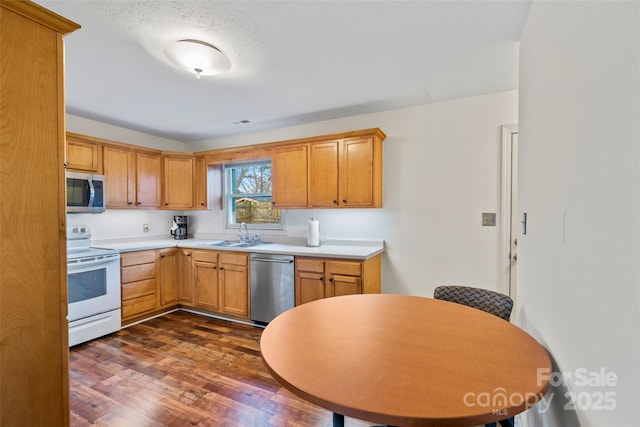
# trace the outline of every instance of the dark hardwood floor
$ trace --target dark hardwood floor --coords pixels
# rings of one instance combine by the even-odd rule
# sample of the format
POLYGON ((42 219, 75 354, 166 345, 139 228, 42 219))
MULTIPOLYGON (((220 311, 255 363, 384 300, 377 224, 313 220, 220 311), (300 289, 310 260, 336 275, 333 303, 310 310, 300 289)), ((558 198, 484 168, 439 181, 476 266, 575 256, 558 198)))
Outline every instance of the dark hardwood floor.
MULTIPOLYGON (((332 414, 297 397, 280 386, 265 369, 259 353, 259 339, 262 329, 181 311, 177 311, 121 330, 114 334, 70 348, 70 393, 72 426, 194 426, 331 426, 332 414)), ((347 417, 346 426, 361 427, 371 424, 347 417)))

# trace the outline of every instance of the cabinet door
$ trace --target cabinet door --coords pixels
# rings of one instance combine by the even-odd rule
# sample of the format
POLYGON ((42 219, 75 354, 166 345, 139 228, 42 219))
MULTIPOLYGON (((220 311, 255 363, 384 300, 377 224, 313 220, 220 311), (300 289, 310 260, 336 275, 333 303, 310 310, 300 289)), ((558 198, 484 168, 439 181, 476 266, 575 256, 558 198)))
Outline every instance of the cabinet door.
POLYGON ((105 177, 106 208, 121 208, 132 207, 135 201, 135 158, 133 152, 128 149, 115 147, 103 146, 103 173, 105 177))
POLYGON ((218 273, 217 264, 197 261, 198 262, 194 262, 194 288, 195 292, 194 299, 195 305, 206 309, 217 310, 219 306, 218 301, 219 290, 218 283, 218 273))
POLYGON ((239 316, 248 317, 249 313, 249 294, 248 271, 247 267, 229 264, 220 264, 220 284, 221 292, 220 296, 221 300, 221 311, 227 313, 239 316))
POLYGON ((159 258, 160 292, 160 306, 162 307, 176 304, 178 300, 178 285, 177 281, 178 259, 178 253, 176 249, 170 249, 168 250, 161 250, 159 258))
POLYGON ((136 152, 136 205, 143 208, 156 208, 160 206, 160 196, 161 156, 155 154, 143 152, 136 152))
POLYGON ((374 205, 373 148, 373 139, 369 137, 367 138, 360 138, 343 140, 341 147, 340 164, 340 201, 341 205, 351 207, 370 207, 374 205))
POLYGON ((192 209, 194 197, 194 159, 190 157, 164 157, 164 192, 163 196, 164 204, 164 208, 171 209, 192 209))
POLYGON ((308 203, 308 145, 289 146, 273 150, 272 161, 272 168, 273 172, 272 183, 272 192, 273 202, 276 207, 306 207, 308 203))
POLYGON ((319 299, 323 299, 325 296, 325 289, 324 274, 322 273, 300 271, 296 271, 295 290, 295 296, 296 306, 319 299))
POLYGON ((178 253, 179 274, 178 275, 180 281, 179 284, 179 302, 184 303, 193 304, 194 300, 194 275, 192 263, 192 251, 187 249, 180 249, 178 253))
POLYGON ((358 294, 362 293, 361 277, 335 275, 330 277, 329 278, 329 284, 327 292, 327 296, 336 296, 358 294))
POLYGON ((334 207, 338 206, 338 157, 339 159, 338 141, 333 142, 312 144, 310 145, 309 176, 309 190, 310 188, 309 201, 310 205, 314 207, 334 207))
POLYGON ((208 209, 207 184, 207 166, 206 159, 203 155, 195 158, 195 176, 194 180, 195 184, 195 198, 194 209, 208 209))
POLYGON ((78 141, 68 138, 66 147, 67 149, 67 169, 72 170, 77 170, 92 173, 98 173, 100 169, 99 158, 100 148, 99 144, 81 141, 78 141))

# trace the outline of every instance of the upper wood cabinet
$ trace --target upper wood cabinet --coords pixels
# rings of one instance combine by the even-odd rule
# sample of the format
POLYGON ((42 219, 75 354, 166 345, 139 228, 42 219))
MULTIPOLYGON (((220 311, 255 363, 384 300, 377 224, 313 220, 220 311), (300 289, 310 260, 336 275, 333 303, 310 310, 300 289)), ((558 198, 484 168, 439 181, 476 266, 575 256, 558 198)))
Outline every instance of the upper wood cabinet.
POLYGON ((308 206, 308 191, 307 187, 308 171, 308 144, 303 144, 276 148, 272 151, 272 198, 274 206, 281 208, 300 208, 308 206))
POLYGON ((381 142, 372 137, 347 139, 340 141, 339 186, 339 205, 346 207, 382 207, 382 163, 381 142))
POLYGON ((310 166, 309 173, 310 205, 314 207, 337 207, 339 204, 339 175, 338 171, 339 159, 339 141, 330 141, 332 142, 310 144, 310 166))
POLYGON ((337 138, 317 138, 308 143, 274 148, 272 152, 273 172, 273 199, 277 207, 298 208, 338 208, 342 207, 375 208, 382 207, 382 142, 385 136, 379 129, 346 133, 337 138))
POLYGON ((101 173, 101 147, 98 143, 84 141, 80 138, 76 138, 68 134, 66 141, 66 169, 71 170, 93 173, 101 173))
POLYGON ((195 198, 194 209, 206 209, 209 207, 208 198, 208 170, 207 161, 205 156, 197 156, 195 159, 195 174, 194 178, 195 192, 195 198))
POLYGON ((136 151, 125 147, 105 145, 103 149, 103 173, 105 177, 106 208, 127 208, 131 207, 148 208, 160 208, 161 180, 161 156, 152 152, 136 151))
POLYGON ((134 152, 126 148, 107 146, 103 146, 103 173, 105 177, 105 204, 107 208, 125 208, 134 206, 136 189, 135 185, 135 156, 134 152))
POLYGON ((163 207, 167 209, 192 209, 194 206, 194 167, 195 160, 193 157, 177 156, 165 156, 163 160, 164 164, 163 193, 163 207))
POLYGON ((272 158, 272 201, 276 208, 342 208, 346 207, 367 208, 382 206, 382 143, 386 134, 376 128, 338 134, 195 153, 167 152, 71 133, 67 134, 68 168, 105 174, 106 208, 171 209, 175 210, 210 209, 218 210, 223 208, 223 164, 268 158, 272 158))
POLYGON ((161 155, 147 152, 136 152, 136 206, 144 208, 156 208, 160 207, 161 199, 161 155))

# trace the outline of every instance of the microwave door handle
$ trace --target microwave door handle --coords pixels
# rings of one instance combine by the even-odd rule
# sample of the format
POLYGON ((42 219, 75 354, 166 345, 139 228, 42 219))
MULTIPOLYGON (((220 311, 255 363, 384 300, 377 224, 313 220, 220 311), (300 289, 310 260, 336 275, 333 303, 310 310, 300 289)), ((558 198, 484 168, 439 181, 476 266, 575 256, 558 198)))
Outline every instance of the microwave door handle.
POLYGON ((90 179, 88 180, 89 190, 89 194, 88 207, 93 207, 95 196, 95 188, 92 180, 90 179))

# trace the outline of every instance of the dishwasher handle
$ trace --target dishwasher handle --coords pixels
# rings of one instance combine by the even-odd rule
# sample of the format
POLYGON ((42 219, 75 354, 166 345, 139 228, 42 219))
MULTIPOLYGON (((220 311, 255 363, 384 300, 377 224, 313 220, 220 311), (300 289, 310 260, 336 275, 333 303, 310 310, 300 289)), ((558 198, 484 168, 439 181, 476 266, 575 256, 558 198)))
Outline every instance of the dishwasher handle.
POLYGON ((250 259, 252 261, 274 263, 289 264, 294 262, 294 260, 292 259, 283 260, 279 259, 259 258, 255 257, 250 259))

